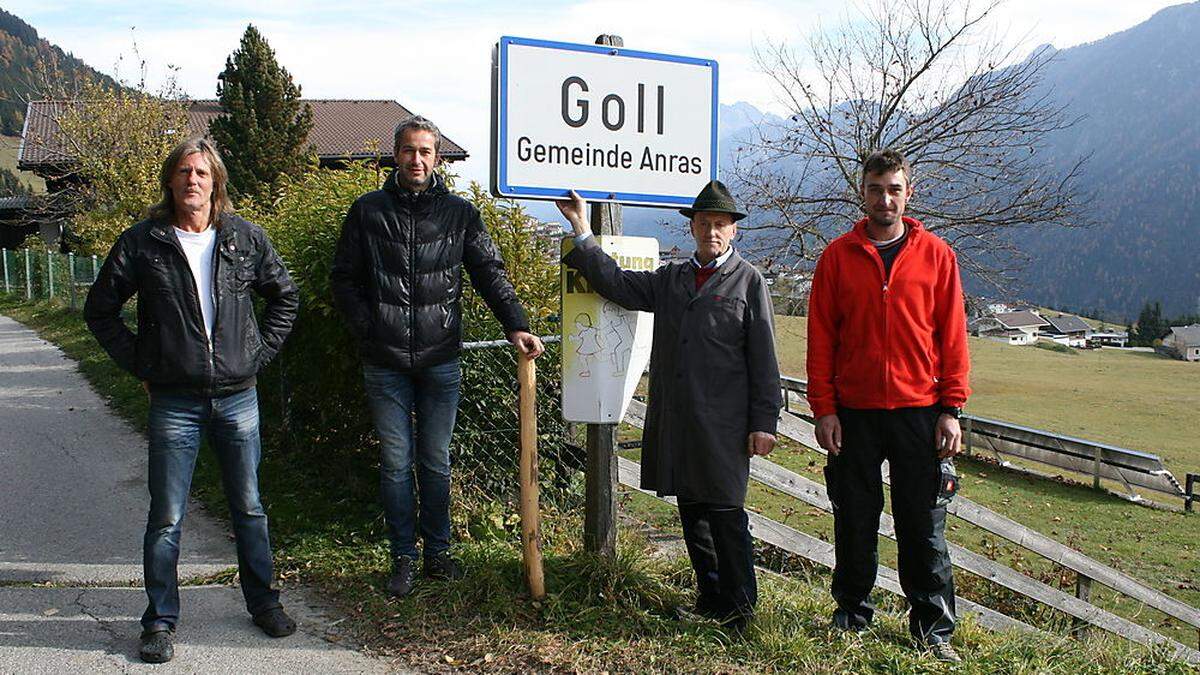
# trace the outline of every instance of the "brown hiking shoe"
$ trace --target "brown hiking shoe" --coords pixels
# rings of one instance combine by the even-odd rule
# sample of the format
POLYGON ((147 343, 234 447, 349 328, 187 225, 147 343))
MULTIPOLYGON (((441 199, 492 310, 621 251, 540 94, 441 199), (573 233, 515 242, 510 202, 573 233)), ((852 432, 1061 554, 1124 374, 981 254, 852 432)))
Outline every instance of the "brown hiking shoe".
POLYGON ((958 663, 963 662, 961 658, 950 644, 949 642, 938 642, 929 645, 929 651, 938 661, 948 663, 958 663))

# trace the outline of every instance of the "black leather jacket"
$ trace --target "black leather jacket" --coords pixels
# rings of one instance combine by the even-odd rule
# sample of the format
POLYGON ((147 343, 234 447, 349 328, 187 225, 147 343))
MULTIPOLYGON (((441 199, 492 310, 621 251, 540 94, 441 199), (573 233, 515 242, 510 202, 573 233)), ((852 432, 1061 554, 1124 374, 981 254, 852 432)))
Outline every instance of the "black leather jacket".
POLYGON ((83 315, 98 341, 119 366, 150 384, 152 391, 178 392, 211 397, 232 394, 255 385, 257 371, 277 353, 291 329, 298 310, 299 292, 263 230, 236 215, 226 214, 219 220, 213 262, 214 326, 211 347, 203 323, 197 287, 173 227, 161 220, 143 220, 119 235, 88 294, 83 315), (121 308, 132 295, 137 294, 137 334, 132 332, 120 316, 121 308), (267 300, 261 321, 256 318, 251 290, 267 300))
POLYGON ((460 300, 464 265, 476 289, 507 332, 528 329, 528 321, 505 271, 498 251, 487 232, 477 209, 469 201, 450 193, 436 173, 433 185, 418 194, 398 187, 394 173, 387 178, 383 189, 365 194, 355 201, 344 220, 331 274, 331 283, 336 304, 359 341, 365 361, 407 372, 447 362, 459 354, 462 333, 460 300))

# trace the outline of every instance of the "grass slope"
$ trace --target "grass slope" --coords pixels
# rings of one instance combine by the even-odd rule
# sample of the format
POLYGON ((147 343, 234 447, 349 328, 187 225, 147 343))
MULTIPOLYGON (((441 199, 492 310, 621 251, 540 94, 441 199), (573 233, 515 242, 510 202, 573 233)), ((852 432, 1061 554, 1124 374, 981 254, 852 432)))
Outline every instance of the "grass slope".
MULTIPOLYGON (((832 609, 825 575, 798 564, 791 576, 761 575, 759 620, 744 640, 729 637, 711 623, 680 622, 672 608, 691 599, 692 576, 684 559, 659 557, 634 533, 623 531, 621 553, 615 561, 602 561, 579 550, 580 513, 547 513, 542 526, 549 596, 541 603, 525 596, 516 527, 474 528, 471 521, 480 515, 460 502, 454 513, 457 549, 469 576, 457 585, 426 582, 410 600, 387 600, 381 591, 389 564, 374 486, 376 469, 367 463, 333 474, 313 463, 266 449, 261 472, 262 489, 271 518, 279 575, 284 584, 304 582, 324 590, 347 613, 347 625, 372 648, 425 671, 480 670, 499 672, 571 672, 578 671, 890 673, 952 672, 911 646, 897 602, 886 602, 875 628, 859 636, 831 632, 827 619, 832 609)), ((1162 654, 1099 635, 1082 643, 1059 635, 1028 636, 991 634, 966 621, 955 639, 970 659, 953 673, 1191 673, 1162 654)), ((80 364, 80 370, 115 409, 140 426, 145 417, 146 399, 135 380, 119 371, 101 352, 77 314, 47 304, 28 305, 0 297, 0 312, 31 326, 80 364)), ((194 488, 216 514, 224 511, 218 477, 209 454, 202 454, 194 488)), ((803 469, 813 453, 793 448, 785 459, 803 469)), ((671 510, 634 503, 636 509, 667 520, 671 510)), ((794 524, 803 514, 790 514, 794 524)))
POLYGON ((17 170, 17 156, 21 141, 21 137, 9 136, 0 136, 0 168, 5 168, 11 171, 19 177, 21 181, 34 190, 35 194, 44 194, 46 190, 45 182, 42 178, 31 172, 17 170))

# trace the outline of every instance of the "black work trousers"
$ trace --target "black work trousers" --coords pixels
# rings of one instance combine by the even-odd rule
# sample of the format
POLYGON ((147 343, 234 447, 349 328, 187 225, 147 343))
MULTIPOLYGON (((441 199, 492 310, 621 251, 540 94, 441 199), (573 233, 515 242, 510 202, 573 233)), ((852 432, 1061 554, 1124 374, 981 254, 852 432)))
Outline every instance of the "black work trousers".
POLYGON ((842 445, 839 455, 829 454, 826 470, 827 491, 834 506, 836 563, 831 592, 838 605, 833 621, 842 628, 857 629, 868 626, 875 610, 869 599, 878 572, 877 534, 883 503, 881 461, 889 460, 892 510, 898 549, 898 570, 900 583, 910 605, 909 630, 920 643, 949 642, 955 626, 955 598, 952 571, 944 533, 947 508, 937 502, 941 474, 934 439, 939 410, 937 406, 888 410, 840 410, 838 414, 842 429, 842 445))
POLYGON ((741 506, 721 505, 680 500, 678 505, 686 547, 697 579, 698 594, 697 609, 703 614, 720 619, 737 615, 752 617, 757 600, 757 589, 753 561, 753 547, 746 513, 741 506))

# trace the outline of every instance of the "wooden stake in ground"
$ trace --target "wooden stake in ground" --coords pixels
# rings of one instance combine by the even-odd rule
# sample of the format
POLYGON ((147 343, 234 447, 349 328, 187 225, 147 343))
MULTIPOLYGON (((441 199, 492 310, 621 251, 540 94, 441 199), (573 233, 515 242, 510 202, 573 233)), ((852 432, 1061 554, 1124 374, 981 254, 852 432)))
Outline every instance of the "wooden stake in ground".
POLYGON ((535 389, 536 371, 534 360, 518 354, 519 405, 520 417, 520 464, 519 473, 520 495, 520 512, 524 567, 531 596, 537 601, 545 597, 545 590, 540 542, 540 522, 537 453, 536 393, 535 389))

